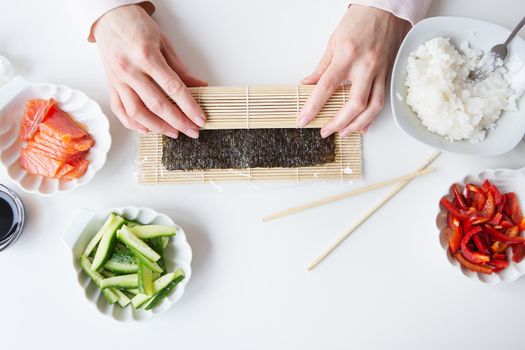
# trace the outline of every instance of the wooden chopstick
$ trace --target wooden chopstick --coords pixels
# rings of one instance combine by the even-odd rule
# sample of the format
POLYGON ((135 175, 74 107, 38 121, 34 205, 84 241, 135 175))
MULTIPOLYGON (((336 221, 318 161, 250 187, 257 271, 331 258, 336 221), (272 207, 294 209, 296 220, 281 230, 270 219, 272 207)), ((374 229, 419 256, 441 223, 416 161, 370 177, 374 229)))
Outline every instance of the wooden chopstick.
MULTIPOLYGON (((338 247, 346 238, 376 212, 407 185, 410 183, 411 179, 400 183, 396 186, 380 201, 370 209, 359 219, 343 232, 340 235, 337 239, 326 247, 316 258, 311 261, 307 267, 308 272, 314 268, 338 247)), ((438 151, 422 163, 415 171, 419 171, 423 170, 433 162, 441 153, 438 151)))
POLYGON ((281 211, 263 217, 262 220, 264 222, 279 218, 293 214, 323 205, 344 199, 356 195, 391 185, 399 182, 403 182, 414 179, 416 177, 422 176, 433 172, 437 169, 433 168, 427 168, 422 170, 413 172, 408 174, 373 184, 362 187, 357 189, 334 195, 281 211))

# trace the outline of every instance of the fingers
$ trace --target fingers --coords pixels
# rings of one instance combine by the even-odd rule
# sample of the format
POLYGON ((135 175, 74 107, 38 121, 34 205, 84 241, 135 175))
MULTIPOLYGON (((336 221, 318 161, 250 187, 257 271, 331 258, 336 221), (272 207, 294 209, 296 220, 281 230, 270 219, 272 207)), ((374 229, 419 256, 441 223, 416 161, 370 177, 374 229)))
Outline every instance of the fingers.
POLYGON ((186 86, 193 87, 203 86, 207 86, 209 84, 207 82, 196 77, 191 74, 188 69, 177 55, 175 50, 168 39, 163 35, 162 37, 163 53, 168 64, 179 76, 186 86))
POLYGON ((205 123, 205 118, 204 113, 201 108, 194 99, 184 83, 168 64, 163 56, 158 51, 158 54, 154 54, 148 61, 146 72, 177 105, 186 116, 198 126, 203 126, 205 123))
POLYGON ((135 130, 142 133, 147 133, 149 130, 139 123, 130 118, 126 113, 125 109, 123 105, 120 97, 115 89, 110 88, 110 100, 111 108, 114 114, 115 114, 125 127, 131 130, 135 130))
POLYGON ((312 74, 301 81, 301 83, 306 85, 317 84, 320 78, 329 66, 332 60, 333 54, 332 55, 332 50, 327 49, 323 55, 318 65, 312 74))
POLYGON ((340 132, 340 137, 345 137, 354 132, 361 131, 365 134, 371 122, 375 119, 382 109, 384 105, 385 98, 386 76, 382 75, 375 79, 373 83, 367 108, 360 114, 346 127, 340 132))
POLYGON ((156 85, 146 76, 142 74, 136 74, 131 81, 130 85, 149 110, 151 112, 156 115, 169 124, 172 128, 180 131, 192 138, 198 138, 199 134, 199 128, 193 123, 172 103, 168 99, 156 85))
POLYGON ((128 86, 122 85, 118 87, 118 92, 125 110, 125 114, 130 118, 143 126, 153 132, 167 135, 173 138, 178 138, 178 131, 170 126, 170 125, 147 109, 137 94, 128 86))
POLYGON ((331 64, 327 69, 313 89, 312 93, 304 105, 299 115, 298 127, 305 127, 309 122, 315 118, 329 98, 336 90, 340 84, 345 74, 345 67, 337 64, 331 64))
POLYGON ((352 79, 352 83, 348 101, 329 122, 325 124, 321 130, 321 136, 325 138, 336 132, 341 130, 350 124, 350 122, 360 114, 367 109, 372 84, 374 77, 372 72, 367 72, 363 69, 359 69, 352 79))

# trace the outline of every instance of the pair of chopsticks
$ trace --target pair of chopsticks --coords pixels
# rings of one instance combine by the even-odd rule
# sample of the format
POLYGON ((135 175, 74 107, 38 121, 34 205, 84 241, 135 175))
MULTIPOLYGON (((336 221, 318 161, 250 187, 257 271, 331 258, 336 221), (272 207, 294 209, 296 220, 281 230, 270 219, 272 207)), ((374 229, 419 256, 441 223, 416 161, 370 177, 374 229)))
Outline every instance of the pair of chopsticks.
POLYGON ((308 272, 314 268, 337 248, 345 239, 368 219, 415 178, 421 176, 434 172, 436 168, 428 168, 428 166, 442 153, 438 151, 423 162, 414 172, 398 177, 363 187, 358 189, 335 195, 291 208, 263 217, 264 222, 296 213, 336 201, 397 183, 397 185, 384 197, 380 201, 367 211, 364 215, 345 230, 314 259, 307 266, 308 272))

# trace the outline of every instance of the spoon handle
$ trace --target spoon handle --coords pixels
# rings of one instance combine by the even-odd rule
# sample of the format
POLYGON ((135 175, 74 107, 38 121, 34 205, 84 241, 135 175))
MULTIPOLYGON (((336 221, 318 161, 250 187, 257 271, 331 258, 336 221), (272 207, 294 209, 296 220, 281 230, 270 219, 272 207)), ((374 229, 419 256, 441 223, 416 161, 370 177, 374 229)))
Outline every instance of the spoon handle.
POLYGON ((507 46, 510 42, 516 35, 521 29, 525 24, 525 16, 518 24, 514 29, 510 35, 505 42, 504 45, 507 46))

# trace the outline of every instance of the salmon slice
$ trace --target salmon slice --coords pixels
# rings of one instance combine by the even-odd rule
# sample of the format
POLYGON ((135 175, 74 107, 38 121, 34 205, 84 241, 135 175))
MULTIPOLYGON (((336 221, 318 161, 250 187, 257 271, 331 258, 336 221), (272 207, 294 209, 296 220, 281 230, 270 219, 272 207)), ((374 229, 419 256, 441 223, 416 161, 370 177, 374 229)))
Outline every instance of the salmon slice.
POLYGON ((44 146, 33 142, 31 142, 25 147, 30 151, 46 157, 49 157, 62 162, 71 162, 86 156, 88 152, 77 152, 73 154, 63 153, 56 151, 50 150, 44 146))
POLYGON ((76 139, 69 143, 64 142, 49 135, 44 133, 39 132, 35 134, 35 141, 44 144, 47 142, 54 145, 69 148, 73 148, 78 151, 86 151, 93 147, 96 142, 88 135, 80 139, 76 139))
POLYGON ((74 179, 79 178, 85 174, 88 168, 89 163, 90 162, 85 159, 81 158, 76 161, 71 163, 71 166, 74 168, 68 172, 61 177, 62 178, 67 181, 74 179))
POLYGON ((68 143, 74 140, 81 139, 89 135, 66 113, 58 108, 55 108, 53 113, 47 116, 45 120, 39 124, 39 130, 44 133, 63 142, 68 143))
POLYGON ((50 177, 55 177, 58 171, 60 170, 64 163, 60 161, 44 155, 34 152, 27 148, 22 148, 20 156, 20 164, 23 169, 32 174, 36 174, 45 176, 50 177))
POLYGON ((56 103, 53 99, 48 100, 38 99, 34 99, 27 101, 24 114, 20 127, 19 136, 21 140, 27 140, 31 139, 38 128, 38 126, 42 121, 46 119, 47 115, 53 110, 56 103))

